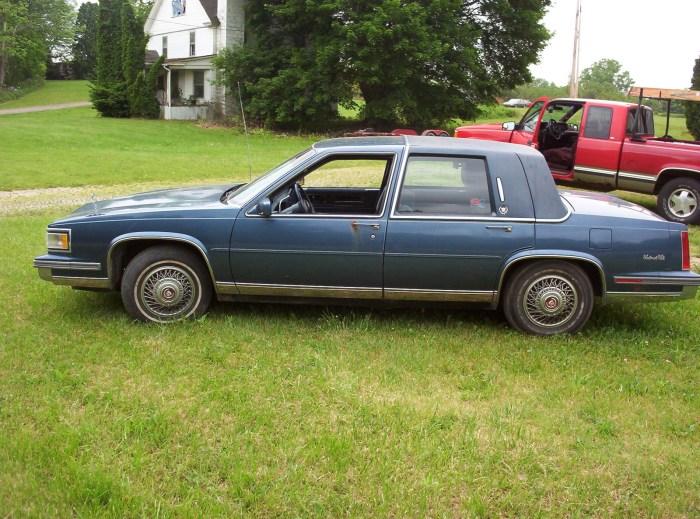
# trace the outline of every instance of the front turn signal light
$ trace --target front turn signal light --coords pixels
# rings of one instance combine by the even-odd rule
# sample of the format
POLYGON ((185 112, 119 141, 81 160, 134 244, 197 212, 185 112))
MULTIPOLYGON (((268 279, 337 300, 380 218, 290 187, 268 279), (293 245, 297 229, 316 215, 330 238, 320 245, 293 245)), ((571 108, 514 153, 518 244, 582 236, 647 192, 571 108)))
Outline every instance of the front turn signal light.
POLYGON ((70 251, 70 230, 47 230, 46 241, 48 251, 70 251))

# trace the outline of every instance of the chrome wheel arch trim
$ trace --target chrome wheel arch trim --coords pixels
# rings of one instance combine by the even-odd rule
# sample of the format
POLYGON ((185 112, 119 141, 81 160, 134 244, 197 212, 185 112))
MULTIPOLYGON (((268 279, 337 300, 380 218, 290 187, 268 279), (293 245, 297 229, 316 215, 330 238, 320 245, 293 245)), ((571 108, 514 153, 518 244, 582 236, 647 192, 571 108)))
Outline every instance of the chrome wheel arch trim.
POLYGON ((216 279, 211 265, 206 247, 198 240, 191 237, 171 234, 145 234, 140 233, 133 235, 126 235, 115 238, 110 244, 108 250, 106 263, 107 277, 110 283, 114 280, 113 265, 113 254, 117 247, 131 241, 144 241, 144 240, 180 243, 193 247, 198 251, 206 266, 213 286, 216 287, 216 279))
POLYGON ((601 285, 601 299, 605 303, 607 294, 607 287, 604 268, 600 262, 595 257, 579 253, 563 252, 546 252, 536 253, 529 252, 517 254, 506 261, 499 275, 498 284, 493 303, 496 307, 500 302, 503 289, 503 283, 506 276, 513 266, 517 266, 524 261, 543 260, 558 260, 578 262, 580 261, 585 262, 594 266, 598 272, 601 285))

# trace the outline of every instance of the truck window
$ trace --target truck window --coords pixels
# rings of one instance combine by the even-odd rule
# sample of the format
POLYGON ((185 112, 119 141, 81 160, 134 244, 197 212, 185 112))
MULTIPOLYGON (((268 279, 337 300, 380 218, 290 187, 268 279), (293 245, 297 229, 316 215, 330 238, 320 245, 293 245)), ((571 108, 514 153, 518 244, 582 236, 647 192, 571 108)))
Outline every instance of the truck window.
POLYGON ((590 106, 587 113, 584 131, 584 137, 590 138, 603 139, 607 140, 610 136, 611 125, 613 112, 612 108, 608 107, 590 106))
MULTIPOLYGON (((655 132, 654 126, 653 113, 650 109, 642 106, 642 113, 638 124, 637 133, 643 135, 649 135, 653 136, 655 132)), ((631 136, 634 132, 634 122, 637 109, 638 108, 634 107, 629 109, 627 117, 626 134, 631 136)))
POLYGON ((540 101, 533 103, 521 120, 522 129, 527 132, 533 133, 535 129, 544 101, 540 101))

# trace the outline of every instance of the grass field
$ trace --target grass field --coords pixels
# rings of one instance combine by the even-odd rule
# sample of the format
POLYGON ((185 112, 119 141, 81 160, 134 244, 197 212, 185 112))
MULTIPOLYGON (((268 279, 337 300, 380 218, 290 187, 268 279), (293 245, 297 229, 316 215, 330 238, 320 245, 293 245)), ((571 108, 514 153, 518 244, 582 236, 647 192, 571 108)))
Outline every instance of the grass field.
POLYGON ((83 101, 89 101, 89 81, 68 81, 48 80, 42 88, 29 93, 21 98, 0 104, 0 109, 22 108, 47 105, 52 104, 59 104, 83 101))
MULTIPOLYGON (((374 311, 361 309, 266 305, 216 305, 205 319, 166 326, 132 324, 124 313, 119 296, 74 291, 40 281, 30 262, 44 251, 44 226, 82 201, 64 202, 63 197, 122 192, 159 185, 246 179, 248 171, 244 137, 230 130, 154 121, 115 121, 98 118, 89 108, 0 117, 0 189, 75 186, 74 190, 13 194, 0 198, 1 214, 0 330, 0 516, 79 516, 255 516, 369 517, 620 516, 696 517, 700 509, 700 299, 673 304, 619 305, 596 308, 587 327, 575 337, 535 338, 515 333, 496 313, 447 310, 374 311)), ((252 136, 255 173, 308 145, 312 138, 252 136)), ((698 231, 691 229, 695 254, 699 251, 698 231)))

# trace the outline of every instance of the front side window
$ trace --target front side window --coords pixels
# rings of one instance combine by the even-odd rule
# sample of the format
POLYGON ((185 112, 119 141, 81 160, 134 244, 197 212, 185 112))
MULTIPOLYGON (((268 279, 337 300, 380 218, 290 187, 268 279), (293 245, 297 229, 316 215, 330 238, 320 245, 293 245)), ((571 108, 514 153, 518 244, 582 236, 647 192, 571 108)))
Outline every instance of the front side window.
POLYGON ((273 214, 283 215, 310 214, 375 216, 383 213, 386 204, 387 186, 394 159, 394 155, 381 155, 361 156, 343 155, 328 158, 304 170, 290 182, 269 196, 273 214))
POLYGON ((204 98, 204 71, 198 70, 193 72, 193 83, 194 81, 193 90, 194 96, 197 98, 204 98))
POLYGON ((541 110, 544 104, 544 101, 538 101, 533 103, 521 120, 520 125, 522 126, 522 130, 530 133, 534 132, 539 116, 541 110))
POLYGON ((484 158, 412 156, 408 161, 397 204, 395 214, 409 216, 417 216, 421 215, 455 217, 486 216, 492 214, 486 165, 484 158))
POLYGON ((168 59, 168 37, 163 35, 162 40, 162 55, 164 59, 168 59))

